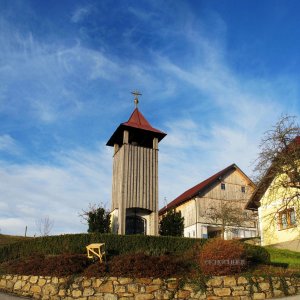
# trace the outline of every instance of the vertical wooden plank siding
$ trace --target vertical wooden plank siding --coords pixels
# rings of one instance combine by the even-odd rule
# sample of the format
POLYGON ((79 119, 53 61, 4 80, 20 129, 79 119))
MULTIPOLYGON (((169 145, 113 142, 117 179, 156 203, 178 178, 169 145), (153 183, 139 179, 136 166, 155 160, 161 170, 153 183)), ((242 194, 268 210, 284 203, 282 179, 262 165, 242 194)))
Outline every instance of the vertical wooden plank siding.
POLYGON ((158 182, 158 150, 140 147, 127 144, 128 145, 123 145, 115 155, 113 163, 113 178, 112 201, 112 210, 120 207, 122 202, 126 202, 126 208, 131 208, 138 207, 147 209, 152 211, 156 211, 158 206, 158 190, 157 186, 158 182))

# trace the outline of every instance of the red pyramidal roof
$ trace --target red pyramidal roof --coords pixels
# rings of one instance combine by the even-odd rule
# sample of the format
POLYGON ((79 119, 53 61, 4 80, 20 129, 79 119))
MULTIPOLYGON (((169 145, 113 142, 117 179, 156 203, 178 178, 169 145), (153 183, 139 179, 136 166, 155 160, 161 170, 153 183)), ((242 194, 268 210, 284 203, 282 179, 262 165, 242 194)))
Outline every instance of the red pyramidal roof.
POLYGON ((166 135, 167 134, 163 132, 151 126, 151 125, 137 108, 135 108, 128 121, 120 124, 107 143, 108 146, 113 146, 115 142, 121 144, 122 142, 123 131, 127 128, 132 128, 139 131, 143 134, 146 132, 152 136, 157 137, 159 141, 163 139, 166 135))
POLYGON ((124 123, 122 123, 122 125, 132 127, 150 131, 159 133, 163 133, 163 132, 157 129, 153 128, 150 124, 145 118, 142 113, 137 109, 139 108, 135 108, 128 121, 124 123))

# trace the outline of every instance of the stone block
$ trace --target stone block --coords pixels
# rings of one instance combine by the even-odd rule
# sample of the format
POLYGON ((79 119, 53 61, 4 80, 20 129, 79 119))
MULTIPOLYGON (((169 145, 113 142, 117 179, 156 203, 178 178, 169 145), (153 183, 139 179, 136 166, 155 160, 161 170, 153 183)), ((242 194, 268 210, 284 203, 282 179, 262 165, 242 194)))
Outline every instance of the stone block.
POLYGON ((118 296, 114 294, 105 294, 103 299, 106 300, 117 300, 118 298, 118 296))
POLYGON ((217 296, 221 296, 221 297, 225 296, 229 296, 231 295, 231 291, 230 288, 214 288, 214 290, 213 290, 215 295, 217 296))
POLYGON ((23 281, 21 280, 17 280, 14 285, 13 289, 16 290, 21 290, 23 286, 23 281))
POLYGON ((274 289, 280 289, 281 283, 280 281, 273 281, 272 284, 274 289))
POLYGON ((266 295, 266 299, 273 298, 273 293, 270 291, 266 291, 265 294, 266 295))
POLYGON ((180 299, 188 299, 190 296, 191 292, 189 291, 179 290, 176 294, 177 298, 180 299))
POLYGON ((152 293, 152 292, 157 290, 160 289, 160 285, 148 285, 147 287, 146 285, 145 292, 148 293, 152 293))
POLYGON ((92 281, 92 286, 98 288, 96 287, 100 287, 100 286, 103 282, 104 281, 100 279, 96 279, 92 281))
POLYGON ((163 280, 159 278, 156 278, 152 280, 152 284, 156 285, 160 285, 164 283, 164 281, 163 280))
POLYGON ((102 293, 98 293, 93 296, 88 297, 89 300, 97 300, 105 298, 104 297, 102 293))
POLYGON ((66 290, 64 289, 60 289, 58 293, 59 296, 64 297, 66 296, 66 290))
POLYGON ((284 296, 284 292, 280 290, 275 290, 274 288, 273 293, 275 298, 276 297, 284 296))
POLYGON ((155 299, 161 300, 162 299, 174 299, 174 293, 170 291, 166 290, 159 290, 154 292, 155 299))
POLYGON ((288 292, 291 296, 292 295, 296 293, 296 291, 295 287, 291 286, 289 286, 288 288, 288 292))
POLYGON ((31 287, 30 283, 26 283, 23 288, 24 293, 25 292, 28 292, 29 291, 31 287))
POLYGON ((235 291, 244 291, 245 289, 245 287, 243 286, 234 286, 231 288, 235 291))
POLYGON ((266 297, 264 293, 257 293, 257 292, 253 294, 253 299, 255 300, 259 300, 267 298, 266 297))
POLYGON ((72 297, 77 298, 82 296, 82 291, 80 290, 73 290, 72 293, 72 297))
POLYGON ((245 290, 242 290, 238 291, 233 291, 232 294, 234 296, 245 296, 250 294, 250 292, 245 290))
POLYGON ((103 282, 97 289, 98 292, 107 293, 112 293, 114 292, 113 287, 113 285, 111 281, 106 281, 108 282, 103 282))
POLYGON ((208 279, 207 286, 217 287, 221 287, 223 282, 223 279, 220 277, 215 277, 211 278, 209 281, 208 279))
POLYGON ((224 277, 224 286, 231 286, 229 287, 233 286, 236 286, 236 281, 235 277, 231 276, 228 276, 224 277))
POLYGON ((118 281, 120 284, 128 284, 133 282, 133 279, 131 278, 119 278, 118 281))
POLYGON ((127 289, 129 293, 138 293, 139 291, 139 285, 137 284, 128 284, 127 289))
POLYGON ((68 278, 59 278, 59 283, 62 284, 66 283, 68 280, 68 278))
POLYGON ((11 290, 13 288, 14 284, 14 282, 10 280, 8 282, 7 280, 6 287, 7 289, 11 290))
POLYGON ((93 288, 85 288, 83 291, 83 296, 85 297, 94 295, 95 292, 93 288))
POLYGON ((43 288, 43 293, 46 295, 53 295, 57 294, 58 290, 57 289, 54 285, 50 284, 46 284, 43 288))
POLYGON ((6 280, 4 279, 0 279, 0 286, 1 288, 5 288, 6 286, 6 280))
POLYGON ((200 292, 196 293, 191 293, 191 299, 204 300, 208 299, 207 298, 206 294, 203 294, 200 292))
POLYGON ((227 297, 222 297, 222 300, 240 300, 240 297, 238 296, 231 296, 227 297))
POLYGON ((241 285, 248 284, 248 282, 247 278, 240 276, 242 277, 238 277, 237 281, 238 285, 241 285))
POLYGON ((44 286, 46 283, 46 279, 42 278, 39 278, 38 283, 39 286, 44 286))
POLYGON ((31 276, 29 280, 30 283, 35 284, 38 282, 38 276, 31 276))
POLYGON ((154 296, 151 294, 136 294, 135 296, 135 300, 147 300, 154 299, 154 296))
POLYGON ((114 288, 115 293, 125 293, 126 291, 126 290, 125 286, 121 285, 115 285, 114 288))
POLYGON ((177 289, 178 285, 177 281, 171 281, 167 283, 167 288, 170 289, 177 289))
POLYGON ((134 294, 130 293, 121 293, 120 292, 119 297, 134 297, 134 294))
POLYGON ((260 290, 263 291, 268 291, 270 288, 270 284, 265 282, 260 282, 262 283, 259 283, 260 290))
POLYGON ((82 281, 82 286, 85 287, 90 287, 91 285, 91 280, 90 279, 86 279, 82 281))
POLYGON ((37 285, 33 285, 32 287, 31 285, 30 291, 35 294, 40 294, 41 292, 41 287, 37 285))
POLYGON ((251 296, 241 296, 240 299, 243 300, 252 300, 251 296))
POLYGON ((56 277, 52 277, 51 282, 54 284, 58 284, 59 283, 59 279, 56 277))

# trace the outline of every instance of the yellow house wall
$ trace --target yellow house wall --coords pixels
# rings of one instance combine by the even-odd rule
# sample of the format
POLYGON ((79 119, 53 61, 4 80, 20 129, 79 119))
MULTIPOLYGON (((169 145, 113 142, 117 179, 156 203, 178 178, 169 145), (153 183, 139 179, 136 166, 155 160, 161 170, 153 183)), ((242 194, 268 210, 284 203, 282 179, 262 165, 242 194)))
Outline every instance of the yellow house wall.
POLYGON ((261 206, 259 208, 259 215, 262 245, 270 245, 285 242, 292 241, 300 238, 300 214, 299 207, 300 205, 296 206, 292 204, 285 204, 283 199, 285 199, 290 196, 296 191, 291 188, 290 189, 278 188, 274 189, 278 182, 278 181, 282 179, 283 175, 274 180, 263 196, 260 201, 261 206), (296 226, 292 228, 284 229, 280 230, 278 223, 278 211, 285 208, 290 208, 294 207, 296 214, 296 226))

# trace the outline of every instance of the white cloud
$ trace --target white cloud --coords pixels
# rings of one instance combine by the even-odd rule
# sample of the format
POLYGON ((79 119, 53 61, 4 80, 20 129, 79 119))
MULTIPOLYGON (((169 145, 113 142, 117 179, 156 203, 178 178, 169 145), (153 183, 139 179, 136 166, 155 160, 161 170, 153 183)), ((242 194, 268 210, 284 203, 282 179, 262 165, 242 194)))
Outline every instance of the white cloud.
POLYGON ((74 11, 71 17, 71 21, 75 23, 78 23, 82 21, 88 16, 92 13, 92 6, 87 6, 83 7, 79 7, 75 10, 74 11))
POLYGON ((20 148, 16 141, 9 135, 7 134, 3 134, 5 135, 0 136, 0 152, 2 151, 7 153, 10 154, 17 154, 20 152, 20 148))
MULTIPOLYGON (((83 116, 95 114, 111 125, 113 121, 108 112, 114 110, 114 116, 127 110, 130 104, 122 102, 131 89, 137 88, 142 90, 141 108, 143 113, 143 106, 160 114, 158 124, 152 123, 154 127, 162 126, 169 135, 160 143, 160 205, 164 205, 163 197, 170 201, 189 188, 234 162, 249 175, 252 169, 251 162, 255 159, 258 142, 262 133, 270 127, 281 113, 291 110, 296 106, 299 95, 297 85, 287 77, 253 78, 236 73, 227 60, 225 44, 226 24, 216 15, 217 37, 196 21, 191 11, 186 11, 185 5, 184 17, 174 25, 167 24, 156 14, 130 7, 128 12, 146 23, 157 19, 148 26, 157 34, 155 47, 145 48, 133 33, 145 34, 145 28, 123 28, 134 32, 126 35, 133 56, 122 55, 115 57, 110 50, 116 46, 107 44, 97 50, 88 48, 79 39, 75 45, 67 45, 62 41, 56 40, 52 43, 39 40, 31 33, 21 34, 10 24, 3 24, 0 39, 0 54, 3 62, 0 66, 0 111, 19 118, 24 114, 38 126, 83 116), (177 47, 188 53, 183 57, 175 54, 177 47), (115 91, 107 97, 108 90, 115 91), (165 39, 167 45, 160 47, 165 39), (98 105, 96 110, 93 101, 98 105)), ((96 149, 62 150, 54 154, 55 162, 12 164, 2 160, 0 164, 0 227, 4 233, 22 234, 27 224, 31 235, 35 233, 35 220, 41 216, 49 215, 54 221, 53 233, 86 231, 86 226, 81 225, 77 214, 90 203, 106 203, 110 207, 112 159, 110 150, 103 145, 96 149)), ((0 150, 13 153, 20 147, 10 135, 5 134, 0 137, 0 150)), ((92 8, 88 6, 75 9, 70 20, 75 23, 80 23, 92 13, 92 8)), ((120 49, 125 46, 120 39, 120 49)), ((116 120, 117 124, 126 120, 116 120)), ((149 114, 145 113, 145 117, 150 119, 149 114)), ((146 42, 152 38, 148 36, 146 42)))
POLYGON ((92 151, 81 149, 63 153, 56 153, 56 165, 44 164, 38 164, 14 165, 1 161, 0 164, 0 178, 1 184, 0 188, 1 200, 0 226, 2 233, 23 234, 25 226, 28 225, 28 234, 32 235, 37 233, 35 224, 36 220, 47 215, 54 221, 54 226, 51 233, 61 233, 87 231, 87 225, 82 225, 78 216, 82 209, 88 208, 89 203, 102 203, 110 209, 111 177, 111 156, 110 149, 100 147, 92 151))

